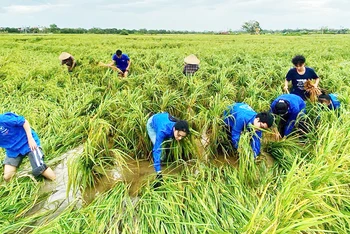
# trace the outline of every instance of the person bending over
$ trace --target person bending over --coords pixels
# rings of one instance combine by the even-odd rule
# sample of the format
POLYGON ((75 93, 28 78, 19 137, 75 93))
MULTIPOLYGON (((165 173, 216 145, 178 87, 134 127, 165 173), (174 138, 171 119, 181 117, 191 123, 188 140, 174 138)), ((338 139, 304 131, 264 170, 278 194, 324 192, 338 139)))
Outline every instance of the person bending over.
POLYGON ((267 129, 271 127, 274 121, 273 115, 271 113, 267 112, 256 113, 248 104, 244 103, 235 103, 228 107, 228 109, 224 113, 224 121, 229 131, 231 137, 231 141, 234 148, 238 149, 239 142, 241 134, 245 130, 251 131, 254 129, 253 126, 256 127, 255 133, 250 141, 252 149, 254 153, 254 158, 256 158, 260 153, 262 133, 261 129, 267 129))
POLYGON ((22 161, 26 156, 28 157, 32 168, 32 172, 35 177, 41 175, 51 180, 55 180, 56 176, 52 169, 44 163, 44 155, 42 150, 40 146, 40 141, 38 136, 35 131, 31 129, 29 122, 22 116, 9 112, 0 115, 0 147, 5 148, 6 154, 4 162, 4 178, 7 182, 14 176, 18 168, 22 161))

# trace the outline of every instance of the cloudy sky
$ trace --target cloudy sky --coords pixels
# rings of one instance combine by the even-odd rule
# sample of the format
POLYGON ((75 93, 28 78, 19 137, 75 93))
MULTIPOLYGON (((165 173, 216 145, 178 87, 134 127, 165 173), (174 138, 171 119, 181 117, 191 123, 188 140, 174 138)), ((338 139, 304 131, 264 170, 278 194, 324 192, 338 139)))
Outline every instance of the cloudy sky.
POLYGON ((251 20, 257 20, 263 29, 295 29, 300 28, 318 29, 322 27, 335 28, 350 28, 350 0, 122 0, 14 0, 0 0, 0 27, 47 26, 54 24, 61 28, 67 27, 74 28, 80 27, 85 28, 100 27, 98 28, 154 29, 208 31, 239 30, 244 22, 251 20))

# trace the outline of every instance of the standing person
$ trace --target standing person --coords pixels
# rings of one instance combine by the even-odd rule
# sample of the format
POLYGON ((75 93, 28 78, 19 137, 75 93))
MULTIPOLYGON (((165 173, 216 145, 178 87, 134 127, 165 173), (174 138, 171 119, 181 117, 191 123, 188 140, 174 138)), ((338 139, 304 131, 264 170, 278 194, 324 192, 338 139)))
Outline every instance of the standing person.
POLYGON ((340 101, 338 99, 336 94, 327 94, 323 92, 322 94, 318 96, 318 100, 321 104, 325 104, 330 110, 336 110, 340 108, 340 101))
POLYGON ((235 103, 228 108, 224 113, 224 121, 227 126, 231 136, 231 140, 234 148, 238 149, 239 142, 242 131, 247 130, 251 131, 254 129, 253 126, 257 128, 254 135, 251 140, 251 146, 253 150, 255 159, 260 153, 261 144, 260 140, 262 136, 262 133, 260 129, 266 129, 271 127, 274 121, 273 114, 266 112, 262 112, 257 114, 248 104, 244 103, 235 103))
POLYGON ((5 148, 6 154, 4 162, 4 180, 9 181, 15 174, 24 157, 28 155, 32 168, 32 172, 34 176, 42 175, 48 179, 55 180, 56 176, 52 169, 45 164, 43 160, 44 155, 41 149, 40 145, 40 141, 35 131, 31 129, 29 122, 22 116, 19 116, 10 112, 8 112, 0 115, 0 147, 5 148))
POLYGON ((186 75, 192 75, 199 69, 199 65, 200 61, 195 55, 192 54, 188 56, 184 59, 185 66, 184 64, 183 74, 186 75))
POLYGON ((272 102, 270 111, 275 114, 280 116, 280 122, 279 120, 278 130, 281 136, 281 137, 288 136, 292 131, 295 125, 296 120, 299 114, 305 114, 305 109, 306 105, 303 99, 300 97, 294 94, 283 94, 279 96, 272 102))
POLYGON ((127 77, 128 75, 131 62, 129 57, 128 56, 128 55, 122 53, 122 51, 118 49, 114 55, 113 53, 112 60, 113 60, 109 65, 109 66, 113 66, 114 64, 117 68, 119 73, 122 77, 127 77))
POLYGON ((294 67, 289 70, 286 76, 286 79, 284 85, 284 91, 288 93, 289 93, 288 86, 290 80, 292 82, 292 86, 291 93, 300 96, 304 101, 308 98, 310 94, 309 93, 305 91, 304 85, 307 80, 315 79, 314 87, 317 88, 320 80, 318 76, 312 68, 308 67, 305 66, 305 61, 306 61, 305 57, 301 55, 296 55, 292 60, 294 67))
POLYGON ((161 146, 164 141, 170 139, 174 139, 178 141, 182 140, 185 137, 189 134, 189 126, 187 121, 183 120, 178 120, 170 115, 170 114, 166 112, 161 112, 163 113, 158 113, 150 117, 147 122, 147 131, 153 145, 153 151, 152 149, 153 154, 154 168, 157 174, 157 179, 162 180, 161 168, 162 154, 162 150, 161 146))
POLYGON ((66 65, 68 69, 69 73, 70 71, 71 73, 76 65, 76 62, 73 56, 70 54, 66 52, 62 52, 59 57, 59 60, 61 60, 61 65, 66 65))

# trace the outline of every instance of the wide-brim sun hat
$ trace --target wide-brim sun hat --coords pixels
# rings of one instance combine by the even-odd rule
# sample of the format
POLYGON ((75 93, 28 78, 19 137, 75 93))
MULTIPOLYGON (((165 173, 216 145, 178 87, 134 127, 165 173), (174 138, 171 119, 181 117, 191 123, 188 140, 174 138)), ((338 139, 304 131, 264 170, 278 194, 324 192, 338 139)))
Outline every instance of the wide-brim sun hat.
POLYGON ((199 64, 200 62, 200 60, 193 54, 190 55, 186 57, 185 56, 184 62, 187 64, 199 64))
POLYGON ((72 55, 66 52, 62 52, 59 57, 60 58, 58 59, 62 61, 67 59, 71 57, 72 55))

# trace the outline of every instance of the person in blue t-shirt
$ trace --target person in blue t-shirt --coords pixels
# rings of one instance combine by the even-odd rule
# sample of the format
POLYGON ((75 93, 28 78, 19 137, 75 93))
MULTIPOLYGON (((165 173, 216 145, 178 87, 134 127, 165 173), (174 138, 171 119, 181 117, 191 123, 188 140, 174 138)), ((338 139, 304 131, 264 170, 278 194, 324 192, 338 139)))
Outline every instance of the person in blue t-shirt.
POLYGON ((340 102, 337 97, 337 94, 330 94, 322 93, 322 94, 318 96, 318 101, 322 104, 326 105, 330 110, 336 110, 340 108, 340 102))
POLYGON ((251 146, 253 150, 255 159, 260 153, 261 145, 260 140, 262 136, 262 133, 260 129, 266 129, 271 127, 274 121, 274 118, 272 114, 268 112, 262 112, 257 114, 248 104, 244 103, 236 103, 228 107, 229 108, 224 113, 224 121, 226 125, 231 136, 231 141, 234 148, 238 149, 239 142, 242 131, 246 130, 253 130, 255 126, 256 129, 253 137, 251 140, 251 146))
POLYGON ((294 67, 289 70, 286 76, 286 79, 284 85, 284 90, 288 93, 289 93, 288 86, 290 80, 292 83, 292 88, 290 93, 300 96, 303 100, 305 100, 311 95, 306 91, 305 90, 304 85, 307 80, 315 79, 314 87, 317 88, 320 80, 318 76, 312 68, 308 67, 305 66, 305 61, 306 61, 305 57, 301 55, 296 55, 292 60, 294 67))
POLYGON ((189 126, 187 121, 183 120, 179 120, 173 117, 167 112, 164 112, 155 114, 148 119, 147 124, 147 131, 153 145, 153 151, 152 149, 153 154, 154 168, 157 174, 157 179, 161 180, 162 178, 161 170, 162 152, 162 143, 169 139, 174 139, 178 141, 182 140, 185 137, 189 134, 189 126))
POLYGON ((28 156, 30 163, 32 167, 32 172, 34 176, 42 175, 47 178, 51 180, 55 180, 56 176, 52 169, 45 164, 43 160, 44 156, 40 146, 40 141, 35 131, 31 129, 29 122, 23 117, 10 112, 8 112, 0 115, 0 147, 5 148, 6 154, 4 162, 4 180, 9 181, 15 174, 24 157, 28 156))
POLYGON ((282 137, 287 136, 291 133, 294 128, 296 120, 299 114, 305 114, 305 109, 306 105, 304 100, 300 97, 294 94, 283 94, 279 96, 272 102, 270 111, 275 114, 280 116, 280 120, 278 126, 278 130, 281 136, 282 137))
POLYGON ((123 77, 127 77, 128 75, 131 62, 129 57, 128 56, 128 55, 122 53, 122 51, 118 49, 114 55, 113 53, 112 59, 113 61, 108 65, 111 66, 116 66, 120 75, 123 77))

